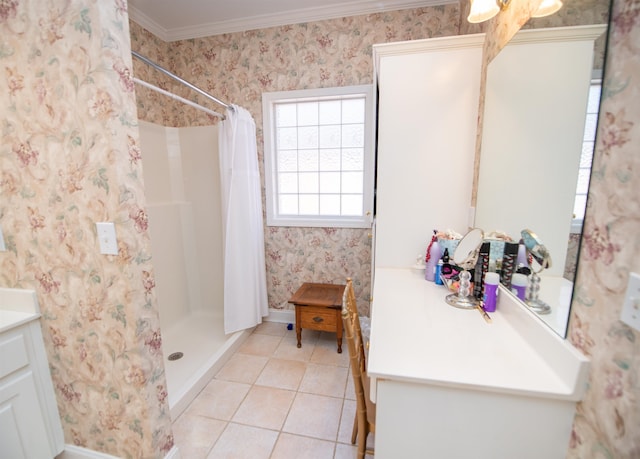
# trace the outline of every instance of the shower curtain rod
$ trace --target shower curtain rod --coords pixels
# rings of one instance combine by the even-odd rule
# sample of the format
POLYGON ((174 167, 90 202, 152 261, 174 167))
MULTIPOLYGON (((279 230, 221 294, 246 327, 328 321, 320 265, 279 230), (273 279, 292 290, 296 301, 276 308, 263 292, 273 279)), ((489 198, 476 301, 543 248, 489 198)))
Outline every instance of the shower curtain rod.
POLYGON ((213 116, 219 117, 223 120, 227 119, 225 116, 213 110, 209 109, 189 100, 146 82, 137 78, 133 78, 134 82, 155 91, 188 105, 200 110, 213 116))
POLYGON ((147 58, 148 57, 143 56, 135 51, 132 50, 131 52, 133 56, 150 66, 163 73, 173 79, 195 91, 213 101, 225 107, 225 108, 233 110, 232 106, 223 102, 210 94, 178 76, 147 58))

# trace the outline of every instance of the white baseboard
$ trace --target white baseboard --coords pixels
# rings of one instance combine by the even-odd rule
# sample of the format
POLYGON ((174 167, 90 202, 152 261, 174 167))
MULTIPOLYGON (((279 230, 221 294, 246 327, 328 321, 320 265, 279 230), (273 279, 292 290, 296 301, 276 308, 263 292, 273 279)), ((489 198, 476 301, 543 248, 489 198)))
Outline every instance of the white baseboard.
POLYGON ((269 315, 263 320, 270 322, 284 323, 288 323, 295 324, 295 311, 293 310, 269 309, 269 315))
POLYGON ((77 446, 73 445, 65 444, 65 449, 60 455, 56 456, 56 459, 119 459, 116 457, 108 454, 77 446))
MULTIPOLYGON (((60 455, 56 456, 56 459, 119 459, 117 457, 104 453, 73 445, 66 444, 64 450, 60 455)), ((167 454, 163 459, 181 459, 181 457, 177 445, 174 445, 172 449, 167 454)))

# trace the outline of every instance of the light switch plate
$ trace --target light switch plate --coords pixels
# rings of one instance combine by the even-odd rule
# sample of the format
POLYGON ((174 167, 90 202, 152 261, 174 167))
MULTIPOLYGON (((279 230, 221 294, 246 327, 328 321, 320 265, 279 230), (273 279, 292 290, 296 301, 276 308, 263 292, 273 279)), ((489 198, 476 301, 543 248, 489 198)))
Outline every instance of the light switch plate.
POLYGON ((621 314, 621 320, 628 325, 637 330, 640 331, 640 274, 631 272, 630 274, 627 288, 621 314))
POLYGON ((96 225, 97 231, 97 235, 99 240, 100 248, 100 253, 105 254, 114 255, 118 255, 117 238, 116 240, 115 226, 113 222, 97 222, 96 225))

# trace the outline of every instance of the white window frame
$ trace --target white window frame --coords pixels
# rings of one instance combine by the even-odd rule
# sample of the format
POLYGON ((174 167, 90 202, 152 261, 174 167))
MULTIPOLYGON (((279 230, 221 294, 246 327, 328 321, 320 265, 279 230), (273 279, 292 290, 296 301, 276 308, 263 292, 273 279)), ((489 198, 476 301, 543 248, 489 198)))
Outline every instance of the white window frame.
POLYGON ((263 110, 263 124, 267 226, 324 227, 369 228, 372 222, 374 186, 374 163, 375 110, 373 85, 360 85, 354 86, 275 92, 266 92, 262 94, 263 110), (275 104, 285 102, 298 102, 337 98, 354 95, 365 95, 365 122, 363 192, 363 207, 361 216, 335 216, 281 215, 278 210, 278 194, 275 125, 275 104))
MULTIPOLYGON (((582 231, 584 220, 574 215, 571 225, 571 233, 580 234, 582 231)), ((592 73, 592 77, 590 85, 590 88, 595 85, 602 86, 602 70, 594 70, 592 73)), ((597 132, 598 120, 596 120, 596 131, 593 138, 583 139, 583 144, 587 142, 593 143, 592 158, 592 165, 588 169, 592 169, 593 165, 593 155, 595 152, 595 145, 597 138, 597 132)), ((598 109, 596 112, 597 117, 599 117, 599 109, 600 101, 598 101, 598 109)), ((576 197, 583 194, 576 191, 576 197)), ((587 200, 588 198, 588 191, 590 184, 587 187, 587 200)), ((582 169, 586 169, 588 168, 579 168, 582 169)), ((586 213, 586 207, 585 210, 586 213)))

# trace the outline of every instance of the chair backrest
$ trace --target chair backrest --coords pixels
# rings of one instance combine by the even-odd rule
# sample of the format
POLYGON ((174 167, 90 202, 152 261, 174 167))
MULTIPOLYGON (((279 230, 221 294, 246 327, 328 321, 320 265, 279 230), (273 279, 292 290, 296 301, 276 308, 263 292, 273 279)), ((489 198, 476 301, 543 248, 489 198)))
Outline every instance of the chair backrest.
POLYGON ((348 320, 353 328, 353 334, 354 342, 357 358, 357 362, 361 372, 366 372, 366 351, 361 329, 361 325, 355 295, 351 278, 347 278, 346 286, 343 295, 343 309, 342 314, 344 320, 345 314, 345 309, 347 312, 348 320))
POLYGON ((369 395, 370 381, 366 371, 366 356, 364 344, 362 337, 356 300, 351 278, 348 278, 343 296, 343 306, 342 313, 345 335, 350 358, 350 366, 354 382, 358 411, 364 412, 366 421, 373 425, 375 417, 375 406, 371 401, 369 395))

